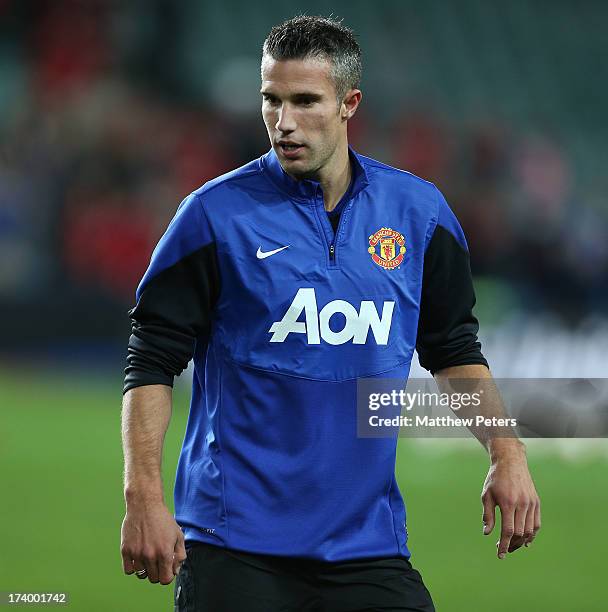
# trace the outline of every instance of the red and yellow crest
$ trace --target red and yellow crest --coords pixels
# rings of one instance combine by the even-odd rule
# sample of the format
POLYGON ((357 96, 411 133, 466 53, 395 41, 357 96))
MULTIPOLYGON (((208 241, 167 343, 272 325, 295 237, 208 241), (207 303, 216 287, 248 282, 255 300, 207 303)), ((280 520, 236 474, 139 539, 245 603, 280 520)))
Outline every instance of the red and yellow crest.
POLYGON ((371 255, 373 261, 380 266, 386 269, 395 269, 402 263, 406 249, 404 236, 398 232, 390 228, 383 227, 374 234, 369 237, 369 246, 368 251, 371 255))

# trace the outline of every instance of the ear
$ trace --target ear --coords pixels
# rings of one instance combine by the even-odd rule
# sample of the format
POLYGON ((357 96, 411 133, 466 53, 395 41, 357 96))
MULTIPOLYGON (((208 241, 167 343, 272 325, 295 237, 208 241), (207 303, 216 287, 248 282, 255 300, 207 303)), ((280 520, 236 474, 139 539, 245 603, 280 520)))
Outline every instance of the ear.
POLYGON ((340 115, 342 120, 345 121, 349 120, 355 113, 362 99, 362 92, 357 89, 351 89, 346 93, 342 103, 340 107, 340 115))

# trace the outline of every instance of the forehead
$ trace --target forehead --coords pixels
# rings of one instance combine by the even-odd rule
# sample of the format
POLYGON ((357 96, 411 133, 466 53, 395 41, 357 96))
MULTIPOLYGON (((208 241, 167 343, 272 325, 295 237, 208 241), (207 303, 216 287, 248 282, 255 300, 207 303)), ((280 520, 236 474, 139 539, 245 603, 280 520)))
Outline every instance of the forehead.
POLYGON ((331 75, 331 64, 327 59, 316 58, 277 60, 268 56, 264 56, 261 66, 262 87, 264 91, 271 90, 276 93, 318 92, 316 93, 333 92, 334 87, 331 75))

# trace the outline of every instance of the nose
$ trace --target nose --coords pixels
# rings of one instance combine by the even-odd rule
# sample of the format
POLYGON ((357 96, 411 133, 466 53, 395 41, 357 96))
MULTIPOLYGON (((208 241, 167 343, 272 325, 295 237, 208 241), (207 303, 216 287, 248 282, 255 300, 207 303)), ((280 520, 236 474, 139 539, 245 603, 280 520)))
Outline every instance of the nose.
POLYGON ((282 104, 280 109, 277 122, 275 126, 276 130, 285 133, 295 131, 296 125, 294 116, 293 111, 288 104, 282 104))

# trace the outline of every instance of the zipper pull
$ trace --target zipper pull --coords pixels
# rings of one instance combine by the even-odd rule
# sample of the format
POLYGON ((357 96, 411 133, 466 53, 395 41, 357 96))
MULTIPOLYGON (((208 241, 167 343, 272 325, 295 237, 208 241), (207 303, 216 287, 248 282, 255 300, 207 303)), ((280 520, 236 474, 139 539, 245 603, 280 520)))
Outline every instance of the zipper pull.
POLYGON ((335 257, 335 247, 333 243, 332 243, 329 248, 329 254, 330 260, 332 260, 333 261, 335 257))

